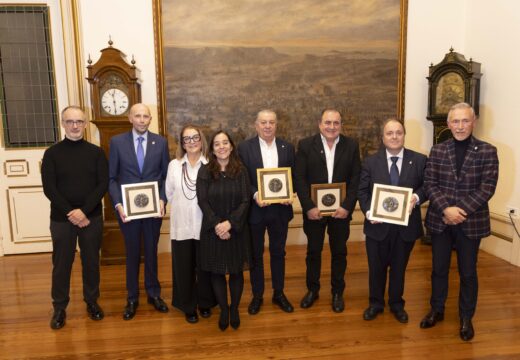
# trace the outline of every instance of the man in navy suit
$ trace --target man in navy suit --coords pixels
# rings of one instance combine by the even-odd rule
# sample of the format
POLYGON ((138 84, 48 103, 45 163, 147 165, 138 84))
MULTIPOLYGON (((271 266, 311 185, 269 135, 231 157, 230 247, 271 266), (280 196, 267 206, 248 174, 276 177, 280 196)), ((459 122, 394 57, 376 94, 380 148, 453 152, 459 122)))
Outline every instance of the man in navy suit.
POLYGON ((373 320, 383 311, 385 304, 384 297, 386 285, 388 268, 389 272, 388 301, 390 310, 398 321, 402 323, 408 323, 408 315, 404 308, 405 302, 403 298, 405 274, 407 264, 416 239, 423 235, 423 230, 419 205, 427 199, 423 187, 423 176, 426 163, 426 156, 411 150, 404 148, 405 129, 402 123, 394 119, 387 119, 383 125, 382 140, 384 146, 375 154, 366 158, 362 166, 358 197, 361 209, 366 216, 364 223, 364 232, 366 236, 366 247, 369 269, 369 306, 364 312, 363 316, 364 320, 373 320), (407 226, 386 223, 370 220, 370 209, 373 192, 373 187, 375 183, 413 188, 413 195, 410 200, 410 214, 407 226))
POLYGON ((490 220, 488 202, 493 195, 497 186, 499 165, 496 147, 473 137, 472 133, 476 120, 474 110, 469 104, 460 103, 453 106, 448 113, 447 124, 454 138, 433 146, 426 166, 424 186, 430 200, 425 223, 432 235, 432 292, 430 300, 431 310, 420 323, 420 328, 429 328, 435 326, 437 321, 443 320, 448 290, 448 280, 452 249, 455 244, 460 282, 459 302, 460 334, 461 340, 468 341, 474 337, 474 329, 471 321, 476 308, 478 289, 477 264, 478 252, 481 239, 490 235, 490 220))
POLYGON ((149 108, 143 104, 135 104, 130 108, 129 120, 133 127, 132 131, 115 136, 110 140, 109 169, 109 192, 117 213, 119 224, 125 240, 126 254, 126 271, 127 303, 123 315, 124 320, 129 320, 134 317, 139 303, 139 285, 140 245, 142 239, 144 245, 145 287, 148 297, 148 301, 158 312, 168 312, 168 307, 160 296, 160 286, 157 273, 157 249, 166 201, 164 185, 169 161, 168 147, 166 139, 156 134, 149 132, 148 128, 152 119, 149 108), (122 198, 121 185, 153 181, 158 181, 161 217, 155 218, 148 218, 128 221, 122 205, 122 198))
POLYGON ((263 302, 264 284, 264 266, 263 262, 264 244, 264 237, 267 229, 269 237, 269 247, 273 294, 272 301, 286 312, 293 312, 293 307, 283 292, 285 272, 285 247, 288 231, 288 223, 293 217, 293 211, 291 203, 269 204, 259 201, 258 194, 257 169, 262 168, 293 167, 294 163, 295 151, 291 144, 281 139, 275 137, 276 133, 277 117, 275 112, 271 110, 262 110, 257 115, 255 126, 258 136, 242 142, 238 147, 238 152, 249 174, 254 199, 249 218, 251 233, 253 253, 253 260, 250 272, 250 278, 252 286, 253 298, 248 308, 249 314, 253 315, 258 313, 263 302))
POLYGON ((357 198, 360 172, 360 158, 358 142, 351 138, 340 134, 342 127, 341 115, 336 109, 325 109, 322 114, 318 124, 320 133, 304 139, 299 142, 294 169, 294 183, 302 207, 303 219, 303 228, 308 240, 306 261, 307 269, 306 276, 307 292, 299 305, 303 308, 310 308, 319 297, 321 264, 321 253, 323 248, 325 229, 329 236, 329 244, 331 252, 331 272, 332 308, 334 312, 342 312, 344 308, 343 294, 345 287, 344 277, 347 263, 346 259, 347 253, 346 243, 350 232, 350 222, 357 198), (347 192, 344 200, 332 216, 321 217, 318 207, 311 199, 311 184, 341 183, 346 182, 347 192))

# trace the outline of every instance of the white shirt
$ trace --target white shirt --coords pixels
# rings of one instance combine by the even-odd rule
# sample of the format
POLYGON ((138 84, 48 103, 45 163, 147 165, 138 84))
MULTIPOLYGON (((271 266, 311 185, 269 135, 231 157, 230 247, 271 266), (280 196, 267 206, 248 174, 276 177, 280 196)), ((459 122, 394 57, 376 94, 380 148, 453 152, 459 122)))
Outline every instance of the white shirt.
POLYGON ((274 138, 269 146, 266 141, 259 137, 260 149, 264 168, 278 168, 278 156, 276 142, 274 138))
POLYGON ((328 183, 332 183, 333 174, 334 166, 334 161, 336 145, 338 144, 339 140, 339 135, 335 140, 332 148, 333 149, 329 148, 326 138, 321 134, 320 134, 324 149, 325 153, 327 167, 328 177, 328 183))
POLYGON ((386 149, 386 154, 387 160, 388 170, 390 174, 390 170, 392 163, 391 157, 393 157, 397 156, 398 158, 397 162, 396 164, 400 175, 401 173, 402 164, 403 160, 404 149, 403 147, 397 155, 394 155, 387 151, 386 149))
POLYGON ((179 241, 182 240, 194 239, 199 240, 202 220, 202 212, 199 207, 196 192, 189 190, 184 182, 182 168, 184 163, 186 163, 187 174, 191 180, 196 181, 198 172, 202 164, 207 164, 207 159, 201 155, 195 166, 191 166, 186 154, 181 160, 175 159, 169 163, 165 187, 166 196, 170 205, 170 239, 179 241))

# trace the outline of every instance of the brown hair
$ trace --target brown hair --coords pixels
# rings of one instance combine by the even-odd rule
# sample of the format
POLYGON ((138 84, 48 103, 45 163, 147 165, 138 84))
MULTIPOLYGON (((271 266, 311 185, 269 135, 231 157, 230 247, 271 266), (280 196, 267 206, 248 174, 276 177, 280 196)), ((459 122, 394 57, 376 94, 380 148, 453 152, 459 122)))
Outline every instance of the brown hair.
POLYGON ((221 171, 221 167, 217 160, 215 155, 213 151, 214 144, 214 140, 217 135, 222 134, 226 135, 232 147, 230 155, 228 164, 226 166, 225 172, 228 177, 234 178, 238 176, 243 166, 237 153, 235 145, 230 135, 225 131, 221 130, 212 135, 209 148, 209 153, 208 169, 214 179, 219 178, 221 171))
POLYGON ((183 138, 185 130, 190 129, 197 131, 201 138, 202 145, 201 148, 201 152, 204 157, 207 157, 208 149, 207 141, 201 129, 195 125, 190 124, 186 124, 182 129, 179 134, 178 145, 176 151, 176 158, 181 160, 184 155, 185 155, 186 151, 184 148, 183 138))

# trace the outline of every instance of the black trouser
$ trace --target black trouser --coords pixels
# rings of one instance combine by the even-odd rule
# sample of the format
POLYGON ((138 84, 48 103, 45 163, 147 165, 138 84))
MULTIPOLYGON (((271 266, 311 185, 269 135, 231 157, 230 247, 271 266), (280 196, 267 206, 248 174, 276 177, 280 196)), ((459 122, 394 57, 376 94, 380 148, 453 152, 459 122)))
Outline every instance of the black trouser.
POLYGON ((383 309, 385 305, 384 298, 387 278, 388 268, 390 268, 388 279, 389 280, 388 293, 388 302, 391 310, 396 311, 404 309, 405 302, 403 298, 405 278, 405 273, 410 254, 416 241, 406 242, 399 236, 398 225, 391 225, 389 233, 385 239, 379 241, 369 237, 366 238, 366 247, 369 269, 369 306, 379 309, 383 309))
POLYGON ((200 246, 199 240, 190 239, 181 241, 171 240, 172 252, 172 282, 173 284, 172 305, 184 312, 186 314, 192 314, 196 312, 197 307, 204 309, 208 309, 216 305, 216 301, 212 291, 211 277, 211 273, 201 270, 199 266, 200 262, 198 258, 200 254, 199 250, 200 246))
POLYGON ((99 284, 100 280, 99 263, 99 253, 102 239, 103 221, 101 215, 90 219, 90 223, 87 227, 81 228, 72 224, 71 222, 58 222, 50 220, 50 229, 53 246, 52 260, 53 264, 52 279, 52 288, 51 292, 54 309, 65 309, 69 302, 70 282, 72 267, 74 261, 77 241, 79 241, 80 254, 82 265, 83 295, 84 301, 88 303, 96 302, 99 297, 99 284))
POLYGON ((278 211, 268 211, 260 223, 256 224, 250 224, 252 239, 252 248, 253 252, 252 265, 250 271, 250 279, 254 297, 262 297, 264 292, 264 264, 263 260, 264 248, 264 240, 266 229, 269 236, 269 243, 270 263, 272 282, 272 287, 276 295, 280 293, 284 290, 285 267, 285 248, 288 230, 288 222, 279 216, 278 211))
POLYGON ((337 219, 330 217, 325 217, 320 220, 309 220, 304 217, 303 229, 308 239, 306 261, 306 282, 308 290, 319 293, 320 287, 321 259, 321 253, 323 248, 325 232, 326 228, 329 236, 329 243, 331 254, 331 281, 332 293, 342 295, 345 287, 344 277, 347 263, 346 257, 347 253, 346 243, 349 236, 349 221, 345 219, 337 219))
POLYGON ((471 239, 465 236, 460 225, 448 226, 441 234, 432 234, 432 293, 430 303, 433 309, 438 312, 444 313, 448 290, 448 278, 451 260, 451 255, 453 246, 455 244, 460 282, 459 299, 459 314, 460 318, 472 318, 475 312, 478 292, 477 260, 481 239, 471 239))

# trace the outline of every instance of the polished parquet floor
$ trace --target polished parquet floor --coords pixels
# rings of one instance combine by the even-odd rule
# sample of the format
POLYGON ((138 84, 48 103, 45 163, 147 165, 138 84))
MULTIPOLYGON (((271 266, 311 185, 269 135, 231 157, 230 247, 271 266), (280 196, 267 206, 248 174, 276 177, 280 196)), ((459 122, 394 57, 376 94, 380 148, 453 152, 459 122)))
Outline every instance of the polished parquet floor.
MULTIPOLYGON (((304 310, 299 307, 299 301, 304 292, 304 246, 289 246, 287 252, 286 293, 297 309, 291 314, 283 313, 270 302, 270 293, 265 294, 265 302, 261 312, 255 316, 247 315, 247 306, 250 300, 250 288, 247 277, 241 306, 242 324, 239 330, 229 329, 222 333, 217 327, 218 309, 210 319, 201 319, 196 325, 188 324, 181 313, 173 309, 167 314, 156 313, 147 302, 143 291, 140 300, 141 305, 135 318, 130 321, 122 321, 122 310, 125 303, 124 266, 103 266, 100 303, 105 311, 105 319, 98 323, 87 318, 81 292, 81 269, 78 256, 75 263, 71 288, 71 302, 67 310, 67 324, 62 330, 52 331, 48 325, 51 315, 50 290, 51 261, 50 254, 7 256, 0 258, 0 358, 5 359, 315 359, 520 359, 520 269, 481 251, 479 261, 480 291, 478 308, 474 321, 477 336, 471 343, 465 343, 459 339, 457 307, 458 285, 456 258, 452 258, 452 273, 445 320, 432 329, 423 330, 417 325, 429 308, 428 301, 430 289, 430 247, 418 242, 412 254, 408 269, 405 295, 410 322, 404 325, 397 322, 388 310, 371 322, 364 321, 361 316, 367 304, 367 263, 363 242, 349 242, 348 249, 347 289, 345 294, 346 310, 341 315, 331 312, 329 288, 330 277, 328 248, 324 252, 321 297, 312 308, 304 310)), ((160 277, 163 287, 163 296, 167 302, 171 301, 170 254, 160 254, 160 277)))

